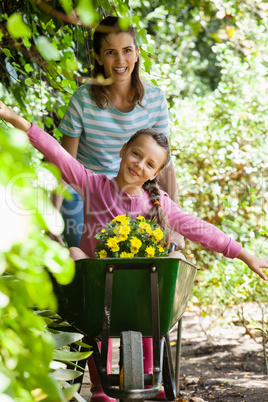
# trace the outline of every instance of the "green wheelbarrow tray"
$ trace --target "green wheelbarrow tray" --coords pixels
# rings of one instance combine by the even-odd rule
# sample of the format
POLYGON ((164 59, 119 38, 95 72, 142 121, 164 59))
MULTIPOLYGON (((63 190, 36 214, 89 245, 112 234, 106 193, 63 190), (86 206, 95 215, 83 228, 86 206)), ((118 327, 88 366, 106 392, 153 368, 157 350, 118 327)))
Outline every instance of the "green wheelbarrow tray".
POLYGON ((80 332, 89 337, 102 337, 105 285, 107 266, 112 266, 116 267, 113 273, 112 300, 110 326, 110 337, 118 337, 122 331, 137 331, 148 337, 152 336, 152 309, 150 279, 150 271, 141 267, 151 265, 157 267, 158 275, 160 336, 164 336, 179 320, 185 311, 192 289, 197 268, 190 263, 177 258, 161 257, 157 258, 141 258, 85 259, 76 261, 76 272, 73 282, 65 286, 54 283, 55 291, 57 297, 60 316, 80 332))

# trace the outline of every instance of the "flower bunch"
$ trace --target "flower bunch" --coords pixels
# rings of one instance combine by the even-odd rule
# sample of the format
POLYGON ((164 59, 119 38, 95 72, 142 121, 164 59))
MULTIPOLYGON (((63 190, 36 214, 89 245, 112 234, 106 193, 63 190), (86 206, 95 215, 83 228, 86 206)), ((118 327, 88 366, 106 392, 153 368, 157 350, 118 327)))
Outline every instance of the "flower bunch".
POLYGON ((146 219, 142 216, 138 215, 135 220, 128 215, 120 215, 115 218, 103 228, 100 234, 96 234, 94 237, 99 240, 96 246, 95 251, 96 256, 100 258, 110 258, 112 257, 119 258, 148 257, 161 256, 165 256, 168 254, 168 250, 165 246, 164 237, 166 232, 163 232, 156 223, 146 219))

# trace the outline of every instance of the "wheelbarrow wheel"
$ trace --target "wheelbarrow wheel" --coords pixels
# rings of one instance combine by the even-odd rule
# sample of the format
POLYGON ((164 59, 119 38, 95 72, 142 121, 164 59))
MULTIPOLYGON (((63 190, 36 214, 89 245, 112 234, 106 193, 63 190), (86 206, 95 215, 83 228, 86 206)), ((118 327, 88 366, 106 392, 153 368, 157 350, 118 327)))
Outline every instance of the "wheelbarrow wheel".
MULTIPOLYGON (((120 388, 125 390, 144 389, 143 357, 142 336, 140 332, 129 331, 121 332, 120 343, 120 388)), ((120 399, 121 402, 125 402, 134 401, 134 399, 120 399)), ((135 401, 143 402, 143 399, 135 399, 135 401)))

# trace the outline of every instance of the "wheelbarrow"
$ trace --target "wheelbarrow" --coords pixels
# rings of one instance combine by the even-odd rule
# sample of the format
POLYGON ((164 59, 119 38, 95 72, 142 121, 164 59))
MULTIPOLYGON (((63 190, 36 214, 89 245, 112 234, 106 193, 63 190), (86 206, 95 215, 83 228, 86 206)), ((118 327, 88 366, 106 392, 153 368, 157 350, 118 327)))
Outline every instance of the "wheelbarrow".
POLYGON ((55 291, 57 296, 60 316, 86 337, 86 342, 93 347, 93 357, 103 390, 108 396, 124 401, 152 399, 158 395, 163 384, 167 400, 174 400, 179 389, 181 318, 186 308, 191 292, 197 268, 189 262, 177 258, 161 257, 157 258, 133 258, 85 259, 76 261, 76 274, 72 283, 65 286, 55 284, 55 291), (120 338, 119 374, 107 374, 107 364, 108 344, 110 338, 120 338), (142 337, 152 337, 153 351, 153 374, 144 374, 143 367, 142 337), (173 366, 169 337, 168 333, 177 322, 178 328, 175 368, 173 366), (98 343, 101 339, 102 344, 100 351, 98 343))

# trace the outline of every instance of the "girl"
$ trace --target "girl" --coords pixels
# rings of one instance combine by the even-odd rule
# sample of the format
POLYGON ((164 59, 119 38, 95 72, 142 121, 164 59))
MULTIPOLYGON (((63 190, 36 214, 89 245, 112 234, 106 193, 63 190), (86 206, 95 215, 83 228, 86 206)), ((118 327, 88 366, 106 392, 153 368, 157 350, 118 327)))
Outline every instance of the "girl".
MULTIPOLYGON (((59 127, 63 135, 62 146, 74 157, 87 168, 96 173, 105 174, 110 178, 114 177, 118 172, 120 160, 119 152, 123 145, 137 130, 149 127, 161 132, 167 137, 169 133, 169 124, 167 104, 164 93, 157 86, 141 81, 139 74, 139 50, 137 46, 135 32, 131 26, 127 31, 122 31, 119 26, 118 16, 107 16, 95 30, 93 41, 95 61, 93 73, 93 79, 101 75, 110 80, 110 85, 101 85, 85 84, 78 88, 71 99, 65 115, 59 127)), ((83 225, 83 204, 79 195, 72 190, 74 199, 70 202, 63 201, 61 212, 65 221, 65 229, 64 236, 68 246, 79 246, 83 225)), ((164 170, 161 185, 175 202, 177 196, 175 170, 171 161, 170 166, 164 170)), ((182 236, 176 236, 175 242, 180 250, 185 246, 182 236)), ((61 200, 57 198, 53 203, 60 209, 61 200)))
POLYGON ((226 235, 216 227, 184 211, 168 197, 166 193, 158 189, 157 182, 157 177, 168 163, 170 156, 170 150, 168 141, 164 135, 158 133, 151 129, 140 130, 131 137, 128 142, 124 144, 120 152, 121 163, 119 171, 116 177, 109 180, 105 174, 99 175, 86 168, 66 151, 61 146, 55 139, 38 127, 19 116, 0 101, 0 117, 17 128, 27 132, 29 138, 34 147, 44 154, 48 161, 56 165, 61 170, 64 180, 72 186, 81 196, 84 200, 84 215, 85 225, 80 248, 85 253, 91 258, 95 258, 94 252, 97 240, 94 235, 100 232, 103 227, 115 217, 130 212, 131 218, 140 215, 156 220, 164 230, 166 224, 190 240, 201 243, 205 247, 220 253, 229 258, 238 258, 247 264, 251 270, 258 274, 262 279, 268 280, 260 268, 268 268, 268 261, 250 254, 237 242, 226 235))
MULTIPOLYGON (((157 177, 168 164, 170 157, 170 150, 168 141, 166 137, 152 129, 143 129, 134 134, 123 146, 120 152, 121 163, 119 171, 116 177, 110 180, 105 174, 98 175, 87 169, 74 158, 52 137, 35 125, 30 123, 24 119, 0 102, 0 117, 10 123, 15 127, 26 132, 35 148, 44 154, 47 160, 58 166, 62 173, 64 180, 76 190, 84 200, 84 230, 81 241, 80 250, 74 249, 73 255, 80 259, 86 256, 95 257, 94 252, 97 240, 93 236, 102 230, 108 222, 117 216, 130 212, 131 217, 141 215, 154 220, 158 222, 163 230, 168 226, 190 240, 199 242, 203 245, 230 258, 238 258, 243 261, 256 273, 263 279, 268 280, 260 268, 268 268, 267 260, 252 255, 242 248, 241 244, 230 238, 217 228, 184 211, 168 197, 167 193, 158 189, 157 182, 157 177)), ((92 401, 107 401, 111 399, 103 393, 93 361, 89 359, 89 366, 90 374, 93 385, 93 394, 92 401)), ((149 373, 152 369, 152 355, 151 340, 148 338, 144 352, 144 372, 149 373)), ((112 359, 110 354, 108 360, 112 359)))

